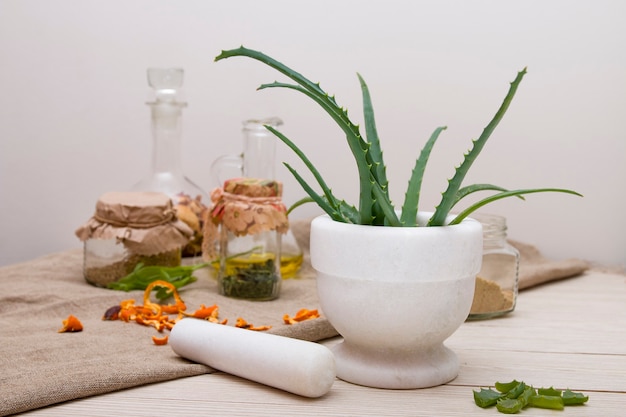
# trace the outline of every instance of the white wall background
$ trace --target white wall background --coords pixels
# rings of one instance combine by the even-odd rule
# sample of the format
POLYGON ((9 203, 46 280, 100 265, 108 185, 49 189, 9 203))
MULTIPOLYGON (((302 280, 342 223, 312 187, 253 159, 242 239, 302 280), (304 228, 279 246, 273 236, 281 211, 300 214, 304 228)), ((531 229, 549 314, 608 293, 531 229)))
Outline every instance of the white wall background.
MULTIPOLYGON (((412 166, 422 145, 436 126, 448 125, 431 158, 423 190, 423 209, 434 206, 464 151, 492 117, 517 71, 528 65, 528 73, 511 108, 473 168, 467 182, 491 182, 510 188, 554 186, 574 189, 586 195, 583 199, 567 195, 541 194, 496 203, 484 210, 508 217, 509 237, 535 244, 551 259, 578 257, 609 265, 626 265, 626 24, 626 2, 619 0, 489 1, 296 1, 107 0, 0 0, 0 265, 80 246, 72 232, 91 215, 98 196, 106 191, 127 189, 148 171, 151 145, 145 71, 148 66, 182 66, 186 69, 183 160, 187 175, 208 190, 214 186, 208 168, 216 156, 241 151, 241 120, 276 115, 284 119, 283 131, 303 147, 339 196, 356 202, 357 194, 356 171, 341 132, 307 98, 290 91, 254 89, 281 76, 258 62, 241 57, 214 63, 218 51, 243 45, 264 51, 315 80, 338 98, 357 122, 361 122, 360 93, 356 71, 366 77, 372 93, 394 198, 400 206, 412 166)), ((285 183, 285 199, 289 204, 304 195, 283 167, 278 172, 285 183)), ((279 144, 279 159, 300 165, 286 148, 279 144)), ((294 218, 309 216, 318 212, 311 206, 295 211, 294 218)))

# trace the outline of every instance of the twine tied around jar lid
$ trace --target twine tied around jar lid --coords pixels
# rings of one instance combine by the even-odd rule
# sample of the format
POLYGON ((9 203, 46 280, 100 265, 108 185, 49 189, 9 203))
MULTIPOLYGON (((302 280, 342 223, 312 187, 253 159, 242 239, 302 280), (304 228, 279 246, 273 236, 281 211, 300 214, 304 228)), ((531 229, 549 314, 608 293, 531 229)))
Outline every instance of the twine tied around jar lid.
POLYGON ((236 236, 254 235, 261 232, 274 230, 279 233, 284 234, 289 230, 289 225, 286 207, 282 201, 282 183, 278 181, 252 178, 236 178, 226 180, 222 188, 215 188, 211 193, 212 207, 207 213, 207 217, 204 222, 203 257, 207 262, 215 259, 217 253, 216 246, 218 239, 218 229, 220 225, 236 236))
POLYGON ((135 253, 143 255, 152 255, 180 248, 187 244, 193 232, 186 224, 177 218, 170 198, 163 193, 151 192, 110 192, 104 194, 97 200, 95 214, 82 226, 75 231, 81 242, 91 238, 98 239, 116 239, 126 247, 135 253))

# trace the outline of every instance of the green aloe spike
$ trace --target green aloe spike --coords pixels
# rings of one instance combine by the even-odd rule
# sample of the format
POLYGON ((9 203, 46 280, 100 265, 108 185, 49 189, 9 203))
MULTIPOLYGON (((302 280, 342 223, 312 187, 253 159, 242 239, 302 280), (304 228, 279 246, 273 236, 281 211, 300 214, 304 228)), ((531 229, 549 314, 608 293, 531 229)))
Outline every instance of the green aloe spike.
POLYGON ((483 131, 479 138, 473 141, 473 147, 467 152, 461 165, 457 168, 453 177, 448 183, 448 187, 442 195, 441 201, 437 207, 432 217, 429 221, 429 225, 434 226, 440 226, 444 224, 449 213, 456 200, 456 196, 467 173, 485 145, 487 141, 497 126, 504 116, 510 105, 516 92, 518 87, 526 73, 525 67, 517 76, 511 84, 508 92, 503 102, 493 118, 483 131))
POLYGON ((525 189, 509 191, 505 191, 485 198, 475 203, 458 214, 449 224, 458 224, 470 214, 486 204, 505 198, 513 196, 520 196, 526 194, 545 192, 558 192, 576 195, 582 197, 582 195, 572 190, 553 188, 544 188, 540 189, 525 189))
POLYGON ((372 209, 374 217, 374 224, 380 225, 385 223, 385 212, 393 212, 393 207, 390 203, 388 188, 388 181, 386 175, 386 168, 383 159, 383 155, 376 126, 373 107, 368 87, 364 79, 357 73, 361 85, 365 125, 366 137, 370 145, 369 152, 370 158, 367 162, 372 164, 371 170, 375 183, 377 183, 380 189, 384 193, 384 197, 375 203, 372 209), (381 204, 380 200, 386 200, 381 204))
POLYGON ((417 160, 411 176, 405 197, 405 201, 403 206, 401 220, 407 226, 415 226, 418 208, 422 181, 426 166, 428 160, 432 149, 441 132, 448 127, 442 126, 444 127, 438 127, 433 133, 423 148, 417 160))
MULTIPOLYGON (((216 61, 237 56, 255 59, 275 69, 295 82, 291 84, 277 81, 261 85, 258 89, 275 88, 286 88, 300 92, 316 102, 331 117, 344 133, 358 169, 360 189, 358 209, 334 196, 319 172, 298 146, 283 134, 270 126, 265 127, 296 153, 311 173, 323 192, 317 193, 297 171, 288 164, 284 164, 309 196, 297 202, 294 207, 309 202, 315 202, 334 220, 349 223, 388 226, 416 226, 421 187, 425 169, 433 147, 445 127, 437 127, 421 151, 409 180, 401 215, 399 219, 389 196, 389 187, 369 89, 363 77, 357 73, 361 88, 366 139, 362 137, 358 126, 349 119, 347 110, 337 104, 335 98, 324 91, 319 83, 315 83, 278 61, 260 52, 242 47, 230 50, 224 50, 216 57, 216 61)), ((456 216, 450 224, 457 224, 478 208, 497 200, 513 196, 523 199, 523 195, 542 192, 558 192, 581 195, 571 190, 554 188, 508 190, 492 184, 477 184, 462 186, 465 176, 508 109, 526 72, 525 67, 513 81, 503 102, 478 139, 473 140, 471 149, 465 153, 462 163, 458 166, 432 216, 428 222, 428 226, 444 226, 451 210, 465 197, 479 191, 495 191, 499 192, 471 205, 456 216)))

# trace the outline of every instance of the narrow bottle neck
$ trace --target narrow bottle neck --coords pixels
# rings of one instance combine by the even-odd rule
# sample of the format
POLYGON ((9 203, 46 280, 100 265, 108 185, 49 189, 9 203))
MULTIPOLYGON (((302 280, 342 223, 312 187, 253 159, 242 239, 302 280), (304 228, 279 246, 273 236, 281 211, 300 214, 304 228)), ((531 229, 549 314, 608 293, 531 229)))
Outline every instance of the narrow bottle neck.
POLYGON ((483 229, 483 244, 484 248, 502 247, 502 246, 506 245, 507 229, 506 219, 504 217, 493 215, 480 215, 475 218, 481 222, 483 229))
POLYGON ((503 247, 506 243, 506 227, 505 229, 495 230, 491 230, 483 231, 483 245, 485 248, 490 247, 503 247))
POLYGON ((275 179, 275 138, 267 135, 259 135, 258 132, 249 132, 245 135, 244 144, 244 148, 243 171, 244 177, 267 179, 275 179))
POLYGON ((283 124, 279 118, 269 118, 260 120, 249 120, 244 122, 244 127, 243 131, 244 135, 243 168, 243 173, 244 177, 267 179, 275 179, 275 162, 276 144, 277 138, 263 125, 269 125, 275 128, 283 124))
POLYGON ((186 103, 172 102, 161 102, 147 103, 151 106, 152 120, 153 148, 152 163, 152 170, 154 174, 169 172, 175 175, 182 175, 181 147, 182 129, 182 108, 186 106, 186 103))

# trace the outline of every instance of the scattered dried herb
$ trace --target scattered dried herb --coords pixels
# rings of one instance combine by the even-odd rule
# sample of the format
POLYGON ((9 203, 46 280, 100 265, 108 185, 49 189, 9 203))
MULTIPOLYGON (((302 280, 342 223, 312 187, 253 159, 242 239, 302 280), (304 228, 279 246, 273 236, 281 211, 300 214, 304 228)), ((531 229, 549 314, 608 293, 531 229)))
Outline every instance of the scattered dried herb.
POLYGON ((234 273, 226 276, 222 278, 220 290, 222 294, 230 297, 244 299, 254 299, 258 300, 275 298, 279 288, 281 278, 277 275, 273 259, 269 259, 264 262, 258 263, 250 263, 244 266, 234 268, 234 273))
POLYGON ((568 389, 564 391, 559 390, 552 387, 536 389, 519 381, 514 380, 506 383, 496 382, 495 385, 496 390, 481 388, 480 391, 473 391, 474 401, 480 407, 487 408, 495 405, 499 412, 507 414, 514 414, 529 406, 546 409, 563 410, 566 405, 582 405, 588 401, 588 396, 578 392, 574 392, 568 389))

